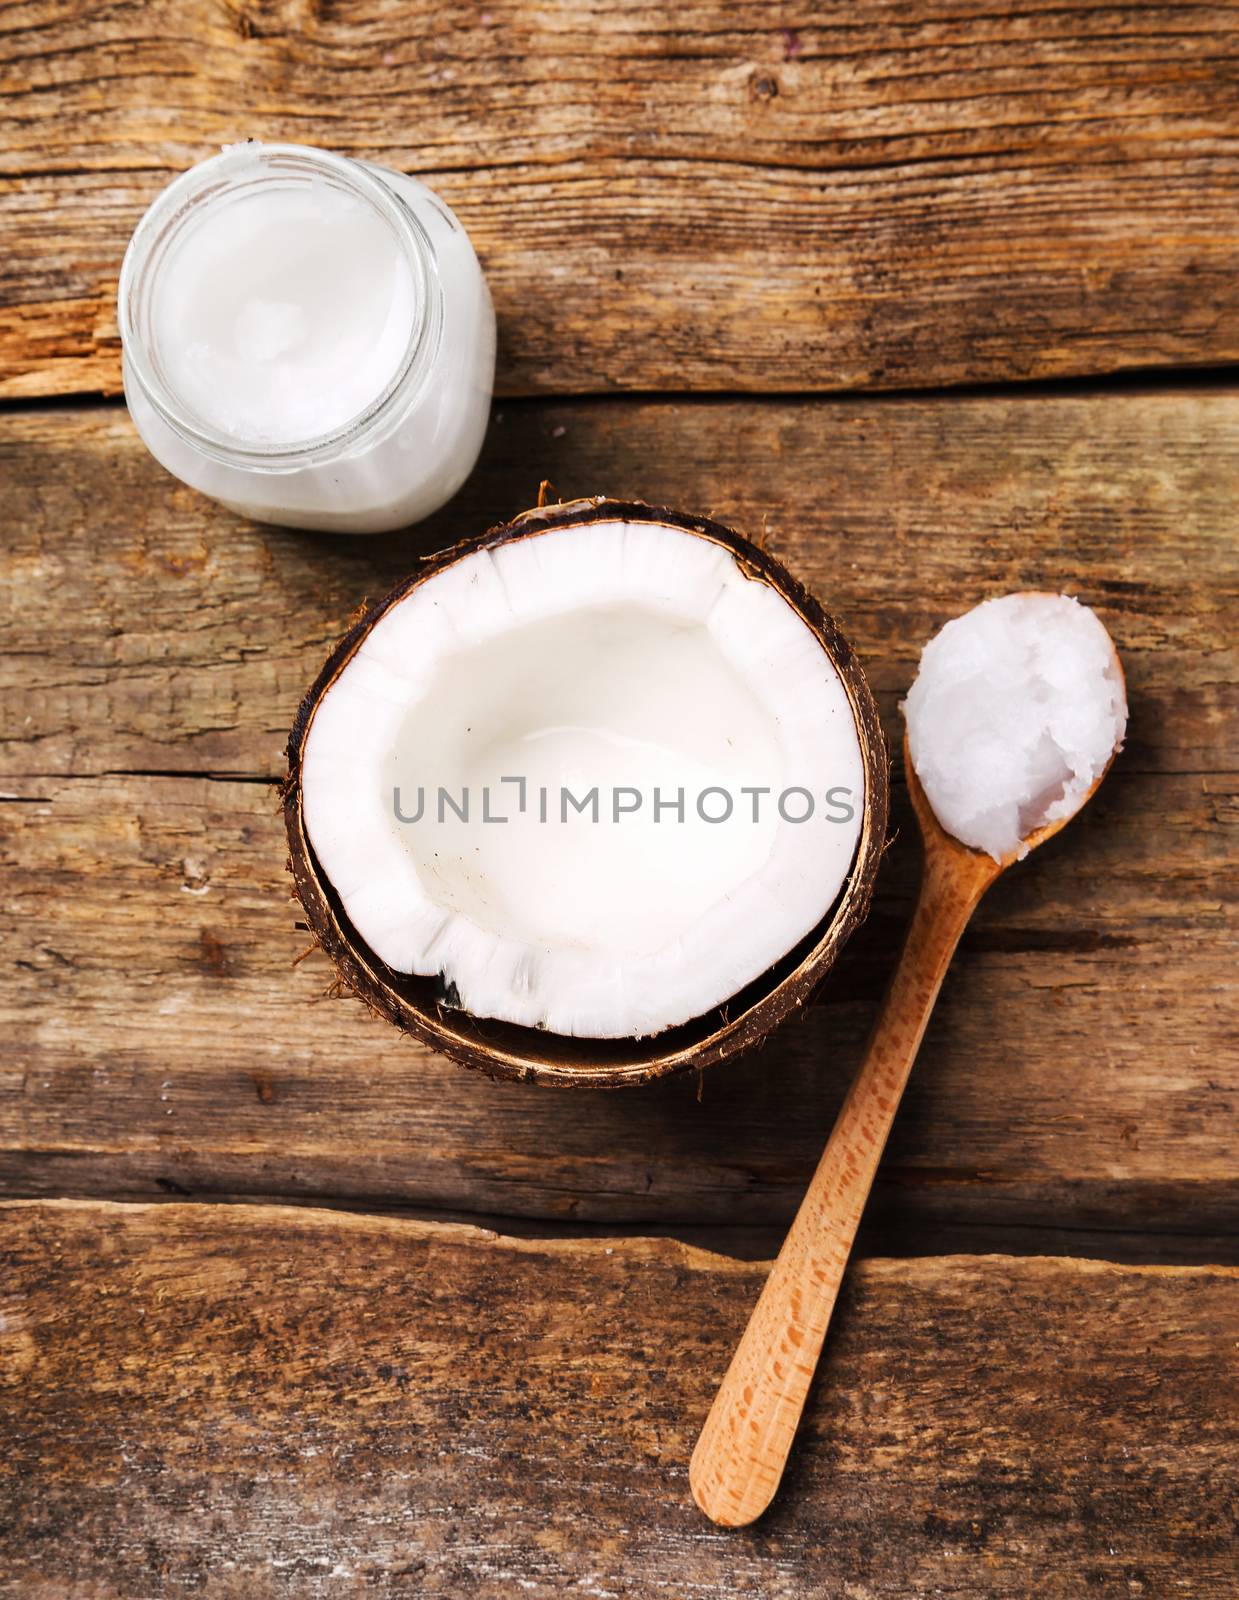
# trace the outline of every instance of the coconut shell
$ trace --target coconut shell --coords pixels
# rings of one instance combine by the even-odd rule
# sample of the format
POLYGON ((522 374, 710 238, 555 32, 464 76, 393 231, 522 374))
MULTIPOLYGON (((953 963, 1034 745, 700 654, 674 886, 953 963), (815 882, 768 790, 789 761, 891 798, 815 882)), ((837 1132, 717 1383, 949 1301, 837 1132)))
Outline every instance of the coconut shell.
POLYGON ((619 1087, 712 1065, 754 1046, 811 997, 849 936, 867 915, 887 827, 889 762, 874 700, 854 651, 829 613, 771 555, 716 521, 639 503, 600 497, 542 506, 432 557, 382 599, 364 608, 352 621, 300 705, 289 736, 284 805, 292 876, 311 930, 345 984, 376 1013, 456 1061, 495 1077, 571 1087, 619 1087), (663 524, 704 537, 729 550, 748 579, 769 584, 794 608, 820 642, 838 672, 854 710, 867 788, 860 836, 850 876, 829 912, 812 932, 757 981, 703 1017, 646 1038, 619 1040, 576 1038, 474 1016, 447 1004, 439 980, 396 972, 377 957, 353 927, 318 862, 305 829, 302 807, 302 759, 308 732, 318 705, 375 623, 414 588, 469 554, 550 531, 612 519, 663 524))

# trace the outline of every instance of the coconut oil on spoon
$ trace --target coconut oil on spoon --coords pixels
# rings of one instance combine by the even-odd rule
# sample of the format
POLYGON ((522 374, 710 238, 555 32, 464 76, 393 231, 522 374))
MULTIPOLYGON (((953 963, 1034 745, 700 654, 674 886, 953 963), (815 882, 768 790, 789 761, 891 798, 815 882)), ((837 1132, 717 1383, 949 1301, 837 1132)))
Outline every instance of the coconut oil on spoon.
POLYGON ((904 1088, 950 959, 974 909, 999 874, 1062 828, 1093 794, 1122 742, 1128 713, 1122 668, 1105 628, 1092 612, 1065 596, 1030 593, 988 601, 945 627, 926 648, 907 703, 904 757, 910 795, 924 842, 921 890, 901 956, 865 1055, 816 1171, 712 1406, 692 1458, 689 1481, 698 1506, 718 1524, 741 1527, 761 1515, 776 1493, 812 1379, 860 1220, 904 1088))

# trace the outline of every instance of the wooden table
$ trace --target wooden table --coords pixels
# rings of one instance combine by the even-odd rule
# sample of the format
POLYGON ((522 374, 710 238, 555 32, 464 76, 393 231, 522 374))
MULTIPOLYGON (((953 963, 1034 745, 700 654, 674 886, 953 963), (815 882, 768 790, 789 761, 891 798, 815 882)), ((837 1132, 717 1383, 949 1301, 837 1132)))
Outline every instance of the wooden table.
POLYGON ((482 5, 236 0, 37 4, 0 12, 4 128, 2 218, 3 973, 0 1073, 0 1593, 35 1600, 162 1596, 761 1597, 1235 1596, 1239 1456, 1239 1087, 1233 938, 1239 797, 1235 640, 1239 450, 1239 5, 955 2, 788 8, 766 3, 484 0, 482 5), (277 792, 291 711, 347 615, 433 549, 529 505, 543 476, 566 494, 609 492, 712 512, 768 541, 845 621, 897 733, 897 702, 933 629, 986 594, 1062 587, 1099 608, 1128 666, 1130 743, 1089 812, 992 892, 960 950, 913 1077, 783 1496, 755 1529, 724 1535, 691 1506, 685 1469, 697 1428, 842 1097, 908 914, 918 857, 898 770, 894 834, 871 917, 811 1010, 757 1055, 694 1081, 599 1097, 488 1083, 406 1042, 335 991, 290 902, 277 792), (482 464, 461 496, 425 526, 372 540, 303 535, 243 525, 168 478, 143 451, 121 404, 113 293, 122 248, 143 207, 174 171, 244 134, 325 144, 424 175, 462 216, 486 262, 501 322, 501 390, 482 464))

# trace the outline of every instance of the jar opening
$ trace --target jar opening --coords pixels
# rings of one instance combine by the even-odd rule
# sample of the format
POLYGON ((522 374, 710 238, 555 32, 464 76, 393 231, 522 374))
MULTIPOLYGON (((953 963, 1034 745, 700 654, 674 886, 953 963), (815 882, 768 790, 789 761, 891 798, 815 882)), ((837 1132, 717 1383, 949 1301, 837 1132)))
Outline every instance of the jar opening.
POLYGON ((307 456, 344 450, 381 417, 422 371, 432 323, 433 248, 414 214, 380 177, 353 160, 300 146, 253 143, 231 146, 178 177, 157 197, 138 225, 124 258, 118 294, 119 323, 128 374, 168 425, 199 449, 223 460, 274 469, 302 463, 307 456), (244 280, 234 272, 238 257, 247 265, 244 280))

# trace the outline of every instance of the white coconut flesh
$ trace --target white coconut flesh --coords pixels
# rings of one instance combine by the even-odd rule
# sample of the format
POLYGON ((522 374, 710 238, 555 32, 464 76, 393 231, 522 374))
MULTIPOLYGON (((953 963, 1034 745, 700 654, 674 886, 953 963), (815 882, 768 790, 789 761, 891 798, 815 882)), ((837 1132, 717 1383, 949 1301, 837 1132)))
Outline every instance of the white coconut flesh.
POLYGON ((823 920, 849 878, 865 806, 861 748, 848 694, 822 644, 798 612, 770 585, 746 576, 726 548, 668 525, 612 520, 548 531, 466 556, 415 587, 378 620, 316 707, 303 750, 302 803, 307 836, 357 935, 393 970, 441 978, 448 995, 470 1014, 592 1038, 643 1037, 702 1016, 760 977, 823 920))
POLYGON ((942 827, 962 842, 999 860, 1026 855, 1028 834, 1077 811, 1123 739, 1128 718, 1123 675, 1110 635, 1096 614, 1073 598, 1046 594, 1014 594, 987 601, 948 624, 925 646, 915 681, 904 705, 911 758, 927 798, 942 827))

